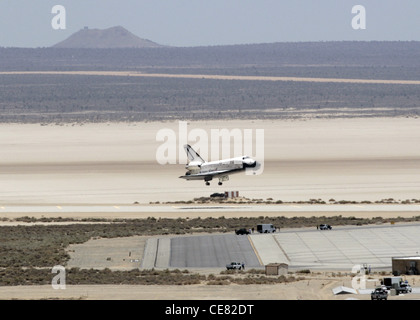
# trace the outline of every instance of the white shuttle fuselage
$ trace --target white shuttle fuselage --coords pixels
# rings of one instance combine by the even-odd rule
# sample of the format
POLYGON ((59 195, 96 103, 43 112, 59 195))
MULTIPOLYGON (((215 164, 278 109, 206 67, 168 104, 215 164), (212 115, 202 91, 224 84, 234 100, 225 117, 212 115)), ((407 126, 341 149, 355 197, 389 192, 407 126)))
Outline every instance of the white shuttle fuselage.
POLYGON ((184 145, 184 148, 187 154, 189 162, 185 168, 188 170, 185 175, 179 177, 188 180, 204 180, 208 186, 213 178, 219 178, 219 185, 222 185, 222 182, 229 180, 229 175, 247 170, 257 171, 261 165, 255 160, 247 156, 238 157, 216 161, 207 162, 198 155, 190 145, 184 145))

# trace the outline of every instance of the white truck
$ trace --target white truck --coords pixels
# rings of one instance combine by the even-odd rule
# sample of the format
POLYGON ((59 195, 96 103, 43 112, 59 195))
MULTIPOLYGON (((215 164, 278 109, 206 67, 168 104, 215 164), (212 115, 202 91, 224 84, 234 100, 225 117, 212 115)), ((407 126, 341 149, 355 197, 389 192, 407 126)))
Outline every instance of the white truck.
POLYGON ((394 276, 392 277, 385 277, 382 282, 385 287, 386 285, 387 290, 389 290, 393 288, 395 288, 395 289, 399 287, 401 282, 402 282, 402 278, 398 276, 394 276))
POLYGON ((229 270, 236 269, 241 270, 242 268, 242 264, 237 262, 231 262, 231 263, 226 265, 226 269, 229 270))
POLYGON ((386 286, 387 290, 395 289, 397 296, 401 293, 408 293, 412 292, 412 289, 408 282, 401 279, 403 278, 398 276, 395 276, 391 277, 385 277, 382 282, 385 288, 386 286))
POLYGON ((388 294, 386 290, 382 288, 376 288, 375 290, 371 292, 371 300, 387 300, 388 296, 388 294))
POLYGON ((276 229, 273 225, 274 224, 258 224, 257 227, 257 231, 261 233, 273 233, 277 230, 276 229))

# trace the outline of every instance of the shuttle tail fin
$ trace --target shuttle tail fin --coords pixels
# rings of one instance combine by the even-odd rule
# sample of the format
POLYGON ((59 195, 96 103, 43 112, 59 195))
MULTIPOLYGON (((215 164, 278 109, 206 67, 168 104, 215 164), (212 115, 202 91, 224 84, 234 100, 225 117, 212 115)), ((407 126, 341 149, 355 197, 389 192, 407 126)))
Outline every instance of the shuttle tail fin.
POLYGON ((189 161, 195 161, 203 163, 205 162, 203 158, 188 144, 184 145, 184 147, 185 150, 189 161))

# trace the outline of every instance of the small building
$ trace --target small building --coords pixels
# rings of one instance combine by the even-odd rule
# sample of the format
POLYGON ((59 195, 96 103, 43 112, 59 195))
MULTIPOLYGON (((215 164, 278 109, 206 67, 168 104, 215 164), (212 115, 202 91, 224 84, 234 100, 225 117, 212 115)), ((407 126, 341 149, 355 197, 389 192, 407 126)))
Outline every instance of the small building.
POLYGON ((225 197, 228 198, 235 198, 239 197, 239 191, 225 191, 225 197))
POLYGON ((406 257, 392 257, 392 273, 396 276, 404 274, 405 275, 419 275, 420 273, 420 256, 408 256, 406 257))
POLYGON ((265 271, 266 275, 287 275, 288 271, 288 264, 282 263, 270 263, 265 266, 265 271))

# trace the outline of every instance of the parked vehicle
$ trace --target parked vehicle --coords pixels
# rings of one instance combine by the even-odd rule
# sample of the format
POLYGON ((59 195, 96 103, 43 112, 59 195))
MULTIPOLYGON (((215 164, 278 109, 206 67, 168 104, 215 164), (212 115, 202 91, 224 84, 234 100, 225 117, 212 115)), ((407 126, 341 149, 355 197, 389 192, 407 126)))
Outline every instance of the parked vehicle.
POLYGON ((397 294, 404 293, 410 293, 412 292, 412 288, 409 284, 405 282, 401 282, 399 286, 399 287, 396 288, 397 294))
POLYGON ((394 276, 392 277, 385 277, 382 282, 384 287, 389 290, 391 289, 395 289, 396 293, 396 294, 405 293, 410 293, 412 292, 412 288, 408 283, 407 281, 403 281, 401 276, 394 276))
POLYGON ((220 198, 224 198, 226 197, 225 193, 214 193, 210 195, 211 198, 220 197, 220 198))
POLYGON ((273 233, 277 230, 276 229, 273 225, 274 224, 258 224, 257 227, 257 231, 261 233, 273 233))
POLYGON ((401 282, 402 282, 402 278, 398 276, 394 276, 392 277, 387 277, 383 278, 383 285, 385 285, 388 290, 399 287, 401 282))
POLYGON ((371 300, 387 300, 388 296, 388 292, 382 288, 376 288, 371 294, 371 300))
POLYGON ((249 230, 245 229, 246 228, 242 228, 240 229, 235 231, 236 235, 246 235, 250 234, 249 230))
POLYGON ((226 265, 227 270, 236 269, 241 270, 242 268, 242 264, 237 262, 231 262, 231 263, 226 265))
POLYGON ((326 224, 320 224, 319 227, 320 230, 331 230, 332 228, 330 225, 326 224))

